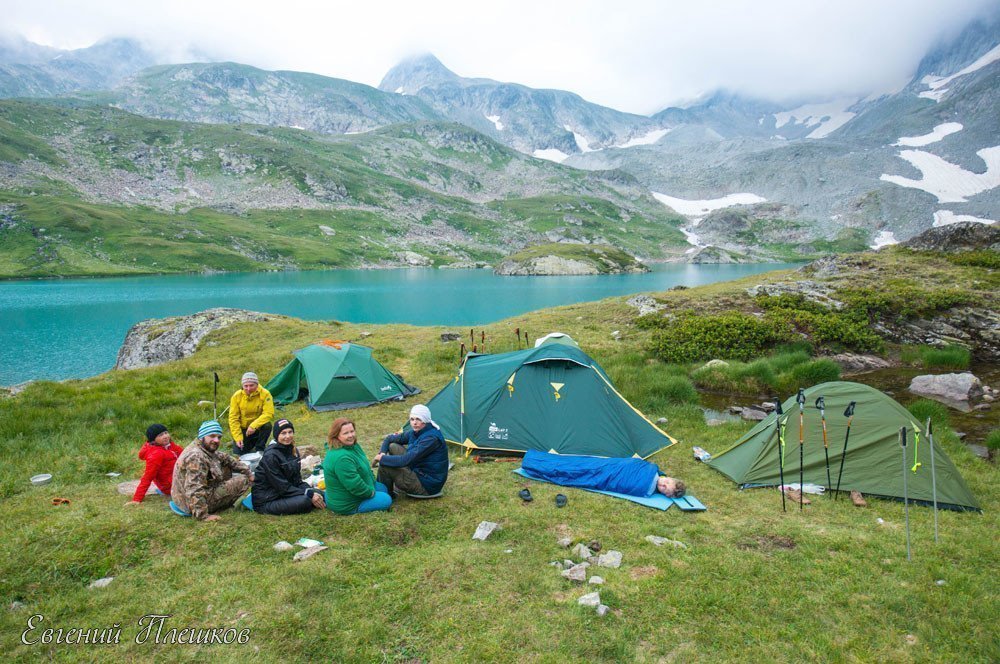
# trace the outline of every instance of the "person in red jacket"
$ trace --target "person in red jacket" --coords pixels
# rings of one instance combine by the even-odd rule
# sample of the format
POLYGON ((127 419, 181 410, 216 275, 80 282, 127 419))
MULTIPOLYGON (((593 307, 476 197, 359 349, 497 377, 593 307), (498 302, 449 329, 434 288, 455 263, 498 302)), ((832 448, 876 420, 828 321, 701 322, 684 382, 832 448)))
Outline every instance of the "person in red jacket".
POLYGON ((151 483, 155 484, 158 489, 166 496, 170 496, 175 463, 183 450, 180 446, 173 442, 167 428, 161 424, 153 424, 146 430, 146 441, 139 452, 139 459, 145 461, 145 469, 132 500, 125 505, 134 505, 142 502, 151 483))

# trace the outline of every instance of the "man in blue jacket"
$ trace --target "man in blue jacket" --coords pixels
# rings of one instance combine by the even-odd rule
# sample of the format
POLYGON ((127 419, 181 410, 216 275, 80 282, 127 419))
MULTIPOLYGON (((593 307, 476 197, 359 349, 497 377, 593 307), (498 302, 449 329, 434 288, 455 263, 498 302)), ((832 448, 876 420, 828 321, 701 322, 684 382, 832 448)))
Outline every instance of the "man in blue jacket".
POLYGON ((436 495, 441 492, 447 478, 449 464, 447 447, 439 428, 432 420, 430 410, 424 405, 416 405, 410 410, 409 422, 412 430, 387 436, 383 441, 379 452, 372 461, 373 466, 379 466, 377 479, 397 494, 402 493, 420 496, 436 495))

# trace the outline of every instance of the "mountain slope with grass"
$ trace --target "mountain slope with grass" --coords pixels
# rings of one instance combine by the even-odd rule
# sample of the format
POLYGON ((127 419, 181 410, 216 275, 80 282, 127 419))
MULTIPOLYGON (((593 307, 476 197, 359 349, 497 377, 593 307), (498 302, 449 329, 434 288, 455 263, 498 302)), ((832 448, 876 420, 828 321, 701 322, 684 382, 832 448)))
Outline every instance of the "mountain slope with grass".
POLYGON ((684 246, 677 219, 631 178, 619 172, 583 172, 527 157, 461 125, 437 122, 400 123, 362 135, 329 137, 293 129, 248 125, 209 125, 150 119, 77 101, 0 101, 0 212, 3 220, 0 276, 42 276, 214 270, 292 269, 490 262, 531 243, 565 241, 607 243, 643 256, 663 258, 680 253, 684 246))
MULTIPOLYGON (((952 427, 984 437, 926 400, 909 404, 915 415, 935 417, 935 443, 945 449, 982 505, 983 514, 940 512, 940 543, 934 544, 931 511, 910 507, 914 560, 906 562, 902 504, 872 498, 865 510, 818 496, 805 510, 783 513, 774 490, 737 491, 729 481, 691 457, 693 444, 717 454, 753 426, 734 420, 709 427, 699 404, 714 403, 714 394, 693 388, 691 375, 703 362, 666 363, 655 353, 656 328, 641 327, 637 310, 617 298, 526 314, 484 327, 492 351, 514 349, 514 329, 569 332, 606 370, 623 396, 681 441, 651 458, 663 469, 686 480, 689 492, 709 507, 706 513, 658 512, 601 495, 531 483, 534 502, 524 503, 516 496, 526 482, 512 474, 513 463, 481 463, 457 454, 442 500, 397 502, 391 512, 341 518, 325 513, 280 518, 229 510, 218 523, 196 523, 173 515, 157 496, 129 509, 114 484, 141 472, 135 455, 145 426, 162 421, 183 444, 211 414, 212 372, 221 374, 225 395, 249 367, 267 379, 283 367, 293 350, 324 337, 366 340, 377 359, 431 395, 455 377, 458 347, 439 338, 449 328, 363 325, 278 319, 213 332, 192 357, 153 368, 110 372, 87 380, 36 383, 1 404, 0 516, 7 526, 0 545, 1 630, 12 637, 6 654, 12 661, 35 660, 40 653, 67 661, 91 661, 89 647, 20 643, 30 615, 44 615, 40 628, 121 624, 121 644, 99 646, 121 658, 245 660, 248 647, 261 657, 350 661, 701 661, 764 660, 993 661, 1000 656, 988 617, 1000 610, 995 570, 1000 493, 996 465, 979 459, 960 443, 952 427), (571 555, 556 542, 563 537, 623 552, 621 569, 601 569, 600 600, 612 609, 603 619, 576 603, 593 588, 568 582, 549 563, 571 555), (136 643, 137 620, 150 613, 170 615, 164 629, 227 627, 251 630, 246 646, 136 643), (331 548, 300 564, 273 549, 274 542, 318 538, 331 548), (470 539, 479 521, 498 521, 503 528, 483 543, 470 539), (653 546, 648 534, 682 541, 687 549, 653 546), (40 471, 54 474, 51 484, 33 488, 27 479, 40 471), (91 581, 114 576, 106 588, 88 590, 91 581), (560 490, 570 499, 561 510, 552 501, 560 490), (54 496, 68 498, 69 505, 52 506, 54 496)), ((989 268, 953 265, 946 256, 900 251, 861 255, 859 264, 843 263, 838 275, 812 274, 813 281, 864 288, 890 275, 910 280, 931 295, 919 311, 898 311, 909 321, 935 320, 954 283, 976 283, 976 307, 996 309, 997 275, 989 268)), ((758 310, 760 302, 748 289, 801 282, 801 273, 785 272, 653 295, 671 308, 715 313, 758 310)), ((412 400, 339 413, 356 421, 361 446, 371 457, 381 436, 401 426, 412 400)), ((760 351, 780 375, 839 348, 804 330, 806 347, 760 351)), ((295 422, 297 444, 321 445, 334 415, 314 413, 295 403, 280 413, 295 422)), ((805 370, 777 390, 782 397, 828 373, 805 370)), ((751 403, 762 397, 758 387, 727 387, 729 403, 751 403)), ((882 336, 887 356, 899 360, 901 348, 882 336)), ((997 428, 995 409, 978 423, 997 428)))

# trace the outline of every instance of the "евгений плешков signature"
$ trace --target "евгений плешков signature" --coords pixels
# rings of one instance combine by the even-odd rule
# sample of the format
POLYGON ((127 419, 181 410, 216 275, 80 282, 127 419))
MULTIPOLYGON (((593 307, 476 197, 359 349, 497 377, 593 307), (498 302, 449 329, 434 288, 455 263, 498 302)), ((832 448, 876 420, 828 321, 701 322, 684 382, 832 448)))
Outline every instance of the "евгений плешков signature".
MULTIPOLYGON (((173 627, 168 624, 169 614, 146 614, 136 621, 135 644, 191 644, 210 645, 247 644, 250 640, 251 629, 247 628, 239 629, 232 627, 173 627)), ((122 626, 119 622, 106 627, 83 627, 53 628, 42 625, 45 619, 41 613, 28 617, 26 629, 21 633, 21 643, 25 645, 48 645, 55 644, 78 645, 112 645, 122 643, 122 626)))

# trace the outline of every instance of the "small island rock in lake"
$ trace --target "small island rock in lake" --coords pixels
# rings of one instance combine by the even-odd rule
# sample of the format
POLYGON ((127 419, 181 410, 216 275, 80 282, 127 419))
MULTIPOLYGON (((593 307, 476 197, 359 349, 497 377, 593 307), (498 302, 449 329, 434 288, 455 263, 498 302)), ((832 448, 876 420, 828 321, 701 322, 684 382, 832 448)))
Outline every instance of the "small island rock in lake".
POLYGON ((607 245, 587 245, 563 243, 552 243, 528 247, 508 257, 498 264, 494 271, 496 275, 507 276, 551 275, 593 275, 649 272, 648 268, 632 256, 620 249, 607 245))

